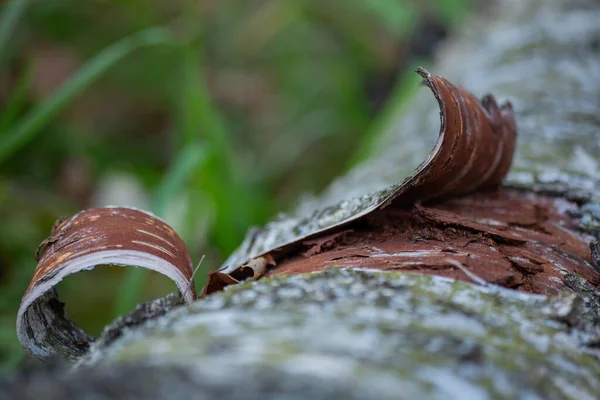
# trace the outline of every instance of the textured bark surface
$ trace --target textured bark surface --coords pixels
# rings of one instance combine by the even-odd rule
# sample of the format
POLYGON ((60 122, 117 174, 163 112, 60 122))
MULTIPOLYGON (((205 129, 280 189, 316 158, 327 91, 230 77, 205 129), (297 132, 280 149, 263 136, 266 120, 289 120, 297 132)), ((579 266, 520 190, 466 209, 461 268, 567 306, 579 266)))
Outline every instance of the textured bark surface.
MULTIPOLYGON (((298 398, 449 399, 523 398, 540 399, 594 399, 600 388, 600 371, 598 343, 600 298, 577 276, 565 277, 575 292, 553 297, 527 294, 503 288, 478 286, 441 277, 391 272, 331 270, 322 273, 274 278, 233 286, 186 307, 178 307, 162 317, 131 328, 118 323, 119 337, 95 343, 91 352, 80 361, 73 376, 66 378, 59 373, 18 377, 0 386, 0 397, 3 390, 14 395, 59 399, 68 394, 81 398, 110 398, 118 393, 123 398, 229 398, 298 398)), ((106 331, 112 336, 115 328, 106 331)))
MULTIPOLYGON (((596 288, 580 274, 561 273, 555 277, 569 290, 546 297, 488 285, 454 281, 445 277, 406 274, 392 271, 343 271, 332 269, 321 273, 272 277, 238 285, 144 323, 111 328, 111 340, 100 340, 78 363, 72 377, 16 377, 0 387, 12 394, 78 394, 107 398, 118 389, 134 398, 153 398, 168 393, 170 398, 206 397, 255 398, 276 394, 290 398, 468 398, 595 399, 600 391, 600 298, 596 288)), ((570 204, 568 214, 573 231, 585 238, 571 251, 580 252, 589 270, 599 262, 597 240, 600 230, 600 119, 600 2, 589 0, 507 0, 486 18, 476 20, 441 53, 435 71, 477 94, 490 92, 513 101, 520 134, 515 161, 506 185, 570 204)), ((353 196, 360 196, 408 177, 433 147, 438 126, 438 110, 430 94, 422 92, 379 144, 372 158, 334 183, 322 197, 305 200, 291 218, 275 222, 280 229, 292 228, 303 215, 353 196)), ((343 266, 343 262, 326 261, 321 268, 343 266)))

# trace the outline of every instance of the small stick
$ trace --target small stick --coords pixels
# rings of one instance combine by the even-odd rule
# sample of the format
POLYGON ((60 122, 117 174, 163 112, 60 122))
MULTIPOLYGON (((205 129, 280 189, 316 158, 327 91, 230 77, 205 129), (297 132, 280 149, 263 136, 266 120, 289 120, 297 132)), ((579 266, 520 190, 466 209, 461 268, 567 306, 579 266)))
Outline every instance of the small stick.
POLYGON ((463 264, 456 260, 452 259, 447 259, 446 261, 460 269, 463 272, 473 281, 483 286, 487 286, 488 282, 466 268, 463 264))
POLYGON ((182 295, 182 300, 184 300, 188 290, 193 284, 193 280, 195 275, 202 263, 205 257, 203 254, 199 262, 193 272, 191 277, 189 281, 189 285, 186 289, 182 295))

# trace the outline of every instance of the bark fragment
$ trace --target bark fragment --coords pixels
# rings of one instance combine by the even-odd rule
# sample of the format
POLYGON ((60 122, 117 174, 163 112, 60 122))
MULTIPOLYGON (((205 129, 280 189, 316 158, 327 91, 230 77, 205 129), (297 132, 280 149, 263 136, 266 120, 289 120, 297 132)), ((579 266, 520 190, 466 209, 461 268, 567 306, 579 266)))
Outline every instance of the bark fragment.
POLYGON ((173 280, 188 303, 196 298, 193 284, 191 261, 185 244, 169 226, 150 214, 130 208, 115 207, 86 210, 70 218, 60 218, 54 226, 50 237, 44 241, 36 253, 39 263, 29 286, 22 300, 17 319, 17 334, 22 345, 26 351, 37 358, 46 360, 56 357, 75 358, 85 352, 94 338, 84 332, 70 320, 59 300, 54 286, 68 275, 106 264, 141 267, 160 272, 173 280))
POLYGON ((437 143, 427 158, 412 175, 399 183, 359 198, 345 200, 333 206, 323 208, 303 218, 288 217, 273 223, 253 236, 250 247, 244 246, 229 258, 219 273, 232 275, 247 261, 271 252, 276 256, 277 252, 304 240, 353 221, 389 204, 404 205, 419 201, 440 199, 464 194, 497 186, 509 169, 515 148, 516 128, 512 107, 508 102, 499 107, 492 95, 486 95, 481 102, 470 93, 439 76, 432 75, 420 67, 417 71, 423 78, 423 82, 431 89, 439 105, 441 125, 437 143))

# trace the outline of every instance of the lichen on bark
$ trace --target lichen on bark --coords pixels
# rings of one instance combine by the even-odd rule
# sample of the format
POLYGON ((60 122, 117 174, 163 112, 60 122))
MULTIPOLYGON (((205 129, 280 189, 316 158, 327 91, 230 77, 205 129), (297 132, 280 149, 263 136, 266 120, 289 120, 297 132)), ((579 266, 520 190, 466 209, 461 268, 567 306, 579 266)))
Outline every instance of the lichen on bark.
MULTIPOLYGON (((345 386, 370 398, 442 398, 468 396, 461 398, 515 397, 526 393, 535 398, 592 398, 600 389, 600 353, 597 348, 599 319, 597 313, 587 316, 582 324, 579 319, 599 300, 595 291, 585 292, 585 283, 581 283, 580 293, 549 297, 526 294, 497 287, 484 287, 440 277, 390 272, 339 270, 334 268, 322 273, 278 277, 234 286, 197 302, 190 307, 176 310, 139 328, 124 332, 119 340, 92 352, 80 361, 79 368, 132 364, 189 368, 225 387, 244 385, 248 376, 275 374, 287 381, 313 379, 324 385, 345 386)), ((291 388, 280 387, 281 394, 292 394, 291 388)))

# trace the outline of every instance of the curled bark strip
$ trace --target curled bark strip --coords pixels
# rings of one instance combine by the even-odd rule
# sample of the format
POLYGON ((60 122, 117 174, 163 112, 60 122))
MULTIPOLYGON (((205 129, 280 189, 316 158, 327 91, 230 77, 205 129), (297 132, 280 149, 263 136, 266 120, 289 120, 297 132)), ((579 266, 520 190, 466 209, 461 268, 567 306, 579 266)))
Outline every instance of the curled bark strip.
POLYGON ((74 358, 84 353, 94 338, 86 334, 68 318, 54 288, 56 284, 68 275, 100 265, 113 265, 142 267, 162 273, 174 281, 186 302, 191 303, 196 297, 192 276, 192 264, 185 244, 171 227, 150 214, 131 208, 114 207, 90 209, 81 212, 70 218, 57 221, 49 238, 44 241, 36 253, 39 258, 39 263, 29 286, 22 299, 17 318, 17 335, 24 349, 34 357, 44 360, 57 356, 65 358, 74 358))
POLYGON ((314 211, 311 215, 290 216, 271 223, 261 231, 253 232, 240 248, 226 261, 225 266, 219 270, 220 274, 237 276, 241 267, 251 260, 269 254, 285 254, 286 249, 306 239, 352 222, 392 203, 396 205, 409 205, 418 201, 441 199, 465 194, 499 185, 510 168, 515 148, 516 128, 512 107, 508 102, 499 107, 493 96, 487 95, 480 101, 467 91, 438 76, 433 76, 420 67, 416 72, 421 75, 426 86, 430 88, 438 102, 440 110, 441 127, 436 145, 425 161, 404 181, 359 198, 346 199, 338 204, 314 211))
POLYGON ((499 107, 492 95, 486 95, 481 102, 468 92, 461 88, 453 85, 442 77, 433 76, 420 67, 417 72, 422 76, 426 85, 431 89, 439 104, 441 123, 440 134, 435 147, 427 159, 416 171, 413 175, 400 185, 384 205, 388 204, 393 200, 398 203, 407 204, 417 201, 445 198, 497 186, 509 170, 514 153, 516 138, 516 125, 511 104, 507 102, 499 107))

